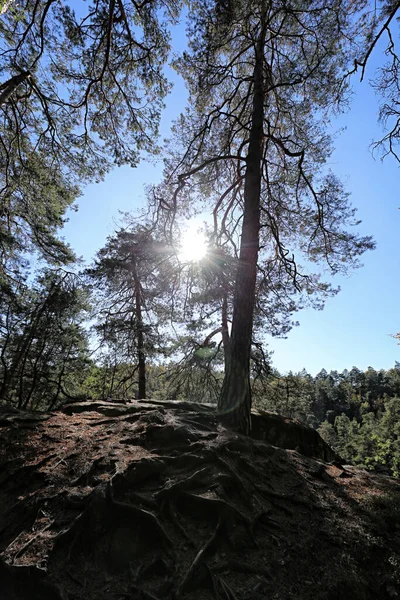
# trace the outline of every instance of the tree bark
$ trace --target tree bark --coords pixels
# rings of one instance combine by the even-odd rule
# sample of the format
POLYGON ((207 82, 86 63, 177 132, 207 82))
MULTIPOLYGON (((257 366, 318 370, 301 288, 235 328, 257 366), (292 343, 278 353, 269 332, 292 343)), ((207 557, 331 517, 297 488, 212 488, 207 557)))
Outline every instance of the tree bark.
POLYGON ((219 414, 237 431, 248 435, 251 429, 251 397, 250 374, 250 359, 259 244, 261 172, 264 110, 264 53, 265 27, 261 22, 261 31, 255 50, 255 63, 253 75, 253 97, 252 120, 246 165, 244 192, 244 205, 243 220, 238 267, 235 286, 231 340, 228 365, 218 406, 219 414))

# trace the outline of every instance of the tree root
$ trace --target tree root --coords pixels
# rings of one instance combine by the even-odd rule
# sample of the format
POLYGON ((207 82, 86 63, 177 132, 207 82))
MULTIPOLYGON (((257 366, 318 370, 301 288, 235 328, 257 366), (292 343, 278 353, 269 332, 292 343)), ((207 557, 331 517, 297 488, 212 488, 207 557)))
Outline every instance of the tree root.
POLYGON ((205 476, 209 474, 210 469, 208 466, 197 471, 190 476, 180 480, 176 482, 163 487, 156 495, 156 499, 162 501, 166 498, 175 496, 183 490, 189 490, 195 488, 202 487, 202 488, 206 487, 207 488, 209 484, 209 477, 205 476))
POLYGON ((36 539, 37 539, 47 530, 54 524, 54 521, 49 522, 44 528, 37 532, 20 548, 18 550, 13 557, 12 562, 12 564, 14 564, 16 559, 21 556, 36 539))
POLYGON ((80 587, 83 588, 85 587, 86 583, 83 582, 74 574, 68 569, 65 570, 65 571, 72 581, 80 587))
POLYGON ((249 540, 256 546, 256 545, 251 528, 251 521, 236 508, 228 502, 219 498, 210 498, 199 495, 181 491, 180 498, 184 500, 186 505, 194 504, 197 505, 197 511, 199 508, 208 516, 213 513, 218 515, 218 519, 222 519, 225 531, 227 541, 231 544, 230 536, 230 532, 236 523, 243 525, 247 534, 249 540))
POLYGON ((157 517, 152 513, 146 510, 124 502, 112 500, 112 504, 111 505, 114 510, 114 514, 118 519, 123 521, 125 526, 130 521, 135 525, 140 521, 140 526, 144 525, 147 533, 155 535, 167 548, 172 548, 173 544, 157 517))
POLYGON ((40 597, 40 600, 66 600, 63 589, 55 584, 47 580, 46 574, 43 570, 33 566, 9 566, 0 559, 0 568, 1 596, 2 600, 36 600, 40 597))
POLYGON ((268 510, 263 510, 260 512, 254 517, 251 526, 253 530, 254 528, 259 521, 261 521, 273 527, 280 528, 281 526, 277 520, 273 519, 270 515, 270 511, 268 510))
POLYGON ((237 598, 233 591, 223 579, 215 575, 207 563, 205 563, 205 569, 209 579, 214 596, 218 600, 237 600, 237 598))
POLYGON ((18 475, 18 478, 21 479, 21 483, 20 487, 27 489, 31 482, 34 478, 43 479, 45 474, 40 469, 51 460, 57 456, 56 452, 45 457, 35 464, 26 464, 19 466, 17 462, 17 468, 13 469, 9 472, 5 472, 3 476, 0 479, 0 485, 4 488, 3 486, 11 481, 15 484, 15 476, 18 475))
POLYGON ((99 465, 107 458, 105 454, 92 461, 90 468, 85 472, 78 476, 75 480, 71 481, 71 487, 76 487, 80 486, 89 485, 89 478, 93 476, 99 465))
MULTIPOLYGON (((131 589, 130 593, 126 595, 126 598, 130 600, 134 597, 138 600, 161 600, 156 596, 154 595, 150 592, 136 586, 132 586, 131 589), (131 596, 133 592, 134 596, 131 596)), ((121 597, 120 595, 119 598, 121 597)))
POLYGON ((202 547, 191 564, 189 568, 178 587, 176 594, 178 598, 182 596, 182 594, 189 590, 195 581, 196 577, 196 572, 205 561, 208 556, 213 550, 214 546, 223 526, 222 519, 220 518, 212 536, 202 547))
POLYGON ((161 457, 155 458, 145 458, 128 466, 128 470, 123 473, 116 474, 113 478, 113 487, 119 491, 131 490, 133 486, 137 486, 138 484, 142 484, 147 480, 160 475, 165 471, 165 464, 161 457))
MULTIPOLYGON (((238 456, 235 456, 235 460, 239 464, 241 469, 250 476, 254 476, 258 479, 260 474, 260 470, 257 466, 256 468, 253 463, 246 459, 242 456, 236 457, 238 456)), ((265 469, 265 464, 264 467, 265 469)))
POLYGON ((154 510, 157 508, 157 504, 155 500, 152 498, 148 498, 137 493, 133 492, 129 492, 129 500, 133 502, 140 507, 144 507, 149 510, 154 510))
POLYGON ((221 598, 221 600, 238 600, 237 597, 233 591, 230 587, 223 579, 219 578, 217 578, 218 584, 219 590, 220 588, 219 598, 221 598))
POLYGON ((242 478, 238 473, 234 467, 229 464, 226 460, 219 456, 218 457, 218 462, 224 466, 226 470, 230 473, 234 480, 238 485, 242 491, 244 491, 247 498, 248 498, 249 493, 249 489, 248 485, 244 482, 242 478))
MULTIPOLYGON (((115 500, 111 482, 106 486, 100 486, 94 491, 84 511, 75 520, 70 528, 59 535, 55 543, 55 549, 59 550, 66 545, 68 549, 67 557, 69 561, 74 552, 78 553, 88 546, 92 548, 96 547, 97 541, 109 532, 113 532, 113 535, 117 535, 122 523, 124 532, 131 527, 136 531, 141 531, 140 538, 156 548, 162 547, 170 552, 173 545, 171 540, 158 519, 154 514, 144 509, 131 504, 115 500)), ((111 545, 108 552, 112 552, 111 545)))
POLYGON ((175 456, 158 456, 169 466, 176 469, 182 469, 186 472, 191 469, 200 465, 204 466, 209 463, 215 464, 217 455, 214 451, 202 448, 202 452, 199 454, 194 453, 193 448, 188 452, 181 452, 175 456))
POLYGON ((261 575, 267 578, 267 579, 271 579, 271 573, 267 569, 263 569, 240 560, 231 559, 227 561, 217 564, 213 566, 213 572, 219 572, 230 571, 246 574, 253 575, 261 575))
POLYGON ((176 448, 184 446, 185 447, 190 446, 192 442, 196 442, 199 438, 199 434, 196 434, 183 426, 177 428, 171 425, 154 425, 152 424, 147 426, 146 431, 146 447, 150 448, 154 448, 158 445, 161 445, 165 449, 172 446, 176 448))
POLYGON ((284 541, 282 537, 275 534, 271 532, 271 527, 275 529, 281 529, 280 523, 269 516, 269 511, 261 511, 253 520, 251 527, 254 536, 254 530, 256 525, 261 521, 261 525, 267 529, 269 537, 274 541, 277 546, 281 546, 284 541))
POLYGON ((193 539, 189 535, 186 530, 181 523, 178 516, 174 500, 170 500, 168 504, 169 504, 169 513, 172 522, 184 538, 191 546, 195 546, 193 539))

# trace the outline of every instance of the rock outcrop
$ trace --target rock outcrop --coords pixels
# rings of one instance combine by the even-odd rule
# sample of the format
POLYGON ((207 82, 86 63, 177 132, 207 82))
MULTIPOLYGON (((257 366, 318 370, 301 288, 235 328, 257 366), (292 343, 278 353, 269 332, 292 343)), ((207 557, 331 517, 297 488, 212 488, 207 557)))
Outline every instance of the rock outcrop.
POLYGON ((227 430, 207 406, 185 403, 144 401, 125 404, 97 402, 71 404, 52 414, 22 413, 2 407, 0 415, 0 600, 165 600, 169 599, 274 600, 389 600, 400 596, 400 482, 342 464, 317 434, 297 422, 266 413, 254 414, 252 439, 227 430))

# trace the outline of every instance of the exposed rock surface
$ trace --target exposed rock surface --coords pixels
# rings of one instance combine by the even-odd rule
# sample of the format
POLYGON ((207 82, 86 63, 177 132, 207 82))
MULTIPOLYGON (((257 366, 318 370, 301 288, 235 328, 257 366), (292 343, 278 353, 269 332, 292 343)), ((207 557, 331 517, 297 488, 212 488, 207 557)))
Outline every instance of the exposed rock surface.
POLYGON ((55 413, 43 415, 0 408, 0 600, 163 600, 172 599, 265 600, 387 600, 400 597, 400 482, 342 464, 316 433, 296 422, 266 413, 254 415, 252 439, 227 431, 206 406, 183 403, 145 401, 125 404, 95 402, 72 404, 55 413))

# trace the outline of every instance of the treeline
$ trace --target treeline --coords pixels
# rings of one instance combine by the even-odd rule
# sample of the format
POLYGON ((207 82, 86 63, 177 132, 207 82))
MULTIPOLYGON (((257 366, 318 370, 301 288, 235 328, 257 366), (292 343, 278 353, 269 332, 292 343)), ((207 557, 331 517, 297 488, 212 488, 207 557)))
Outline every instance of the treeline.
POLYGON ((400 475, 400 363, 396 362, 394 368, 377 371, 370 366, 365 372, 354 367, 341 373, 323 370, 314 377, 305 372, 283 376, 274 372, 268 382, 268 391, 263 397, 259 395, 255 404, 265 409, 273 410, 287 416, 298 418, 319 431, 322 436, 340 455, 347 462, 374 470, 384 471, 397 477, 400 475))
MULTIPOLYGON (((66 266, 43 266, 33 278, 21 261, 8 278, 1 281, 0 310, 0 400, 21 409, 52 410, 69 401, 92 399, 127 400, 137 398, 166 398, 218 404, 230 353, 233 300, 232 278, 238 258, 214 244, 210 236, 206 257, 198 262, 185 262, 179 254, 180 230, 176 227, 176 244, 165 244, 155 224, 141 225, 131 221, 110 236, 89 267, 79 273, 67 270, 66 266)), ((372 468, 384 468, 396 476, 400 473, 400 451, 398 437, 400 426, 400 365, 385 371, 351 369, 342 373, 321 371, 315 378, 304 372, 282 376, 273 368, 265 344, 266 333, 282 334, 290 330, 292 313, 301 305, 298 294, 298 304, 277 302, 268 307, 261 281, 257 297, 251 350, 250 379, 253 406, 297 418, 319 431, 346 461, 372 468)))
MULTIPOLYGON (((283 375, 270 366, 260 376, 255 362, 252 368, 252 384, 253 402, 256 409, 269 410, 291 418, 296 418, 318 431, 329 444, 347 463, 386 473, 396 477, 400 477, 400 363, 396 362, 393 368, 386 370, 376 370, 371 367, 364 371, 354 367, 350 370, 328 372, 324 369, 314 377, 305 371, 283 375)), ((223 383, 223 370, 209 370, 207 361, 200 353, 188 366, 179 361, 160 366, 151 365, 146 368, 148 397, 159 399, 189 400, 195 402, 217 403, 218 395, 223 383)), ((137 385, 134 378, 128 379, 133 369, 128 365, 100 365, 91 364, 82 386, 82 393, 85 397, 121 400, 137 396, 137 385)))
POLYGON ((5 401, 21 409, 30 409, 51 410, 67 400, 75 398, 80 394, 89 360, 88 337, 83 323, 89 312, 88 294, 75 274, 61 269, 53 270, 45 267, 32 282, 16 272, 11 284, 3 285, 0 300, 0 400, 5 401))
MULTIPOLYGON (((23 409, 53 409, 67 400, 89 397, 122 399, 150 397, 159 387, 154 375, 160 365, 165 365, 164 382, 161 387, 164 395, 175 398, 184 396, 194 401, 214 402, 218 399, 229 354, 233 299, 232 278, 238 259, 227 250, 213 244, 210 237, 205 259, 197 262, 185 261, 180 254, 180 230, 177 224, 174 230, 175 242, 165 243, 155 223, 141 224, 134 222, 123 226, 109 238, 90 266, 79 273, 67 270, 67 266, 57 267, 44 266, 33 278, 22 264, 3 284, 0 302, 0 399, 23 409)), ((273 308, 267 306, 260 284, 260 294, 255 309, 258 319, 254 326, 251 355, 253 379, 257 380, 270 371, 268 354, 263 350, 262 338, 267 332, 284 333, 291 327, 291 315, 297 305, 275 301, 273 308)))

